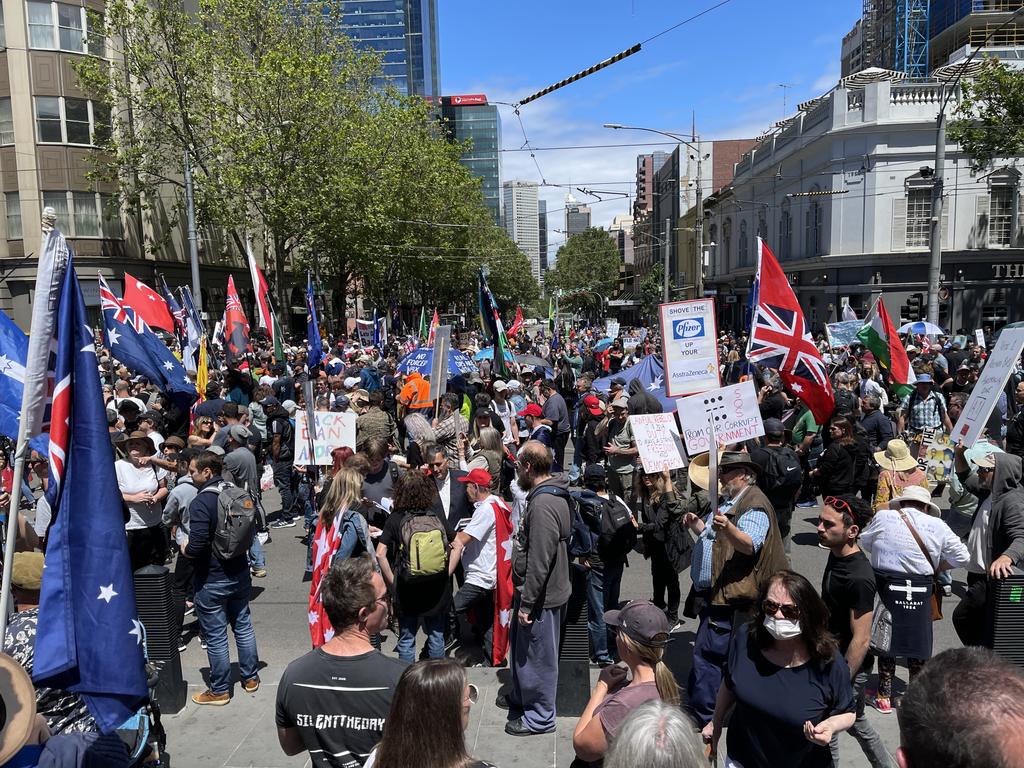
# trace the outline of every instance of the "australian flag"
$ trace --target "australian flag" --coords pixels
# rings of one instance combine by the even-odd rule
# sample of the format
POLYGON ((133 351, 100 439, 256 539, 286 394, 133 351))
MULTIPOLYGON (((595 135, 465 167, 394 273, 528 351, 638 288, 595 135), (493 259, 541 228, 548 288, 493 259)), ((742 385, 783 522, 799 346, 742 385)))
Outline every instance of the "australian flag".
POLYGON ((143 628, 137 614, 121 501, 103 404, 93 338, 86 319, 83 299, 73 265, 67 267, 57 312, 56 365, 50 438, 50 471, 47 498, 55 520, 49 532, 41 591, 33 677, 36 684, 78 692, 103 732, 110 732, 124 722, 146 700, 147 690, 143 651, 143 628))
POLYGON ((187 411, 198 396, 196 388, 186 374, 181 363, 168 348, 130 308, 122 306, 101 274, 99 280, 104 339, 113 356, 132 371, 147 378, 183 410, 187 411))
POLYGON ((307 365, 310 371, 320 365, 324 357, 322 343, 319 330, 316 309, 316 304, 311 274, 307 273, 307 289, 306 293, 307 313, 307 346, 308 352, 307 365))
MULTIPOLYGON (((25 369, 28 352, 28 336, 5 314, 0 311, 0 433, 14 440, 18 438, 25 377, 25 369)), ((42 455, 46 455, 48 448, 48 436, 44 433, 29 439, 30 446, 42 455)))

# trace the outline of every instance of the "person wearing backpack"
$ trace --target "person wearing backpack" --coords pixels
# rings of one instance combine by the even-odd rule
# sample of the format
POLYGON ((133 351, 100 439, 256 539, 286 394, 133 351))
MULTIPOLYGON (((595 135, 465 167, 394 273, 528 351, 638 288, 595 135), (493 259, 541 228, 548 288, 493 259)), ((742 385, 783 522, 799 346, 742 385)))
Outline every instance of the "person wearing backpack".
POLYGON ((790 550, 790 535, 792 514, 802 485, 804 476, 799 456, 785 441, 785 431, 783 423, 777 419, 768 419, 764 421, 765 435, 765 446, 753 449, 750 454, 750 458, 760 469, 758 475, 758 485, 768 498, 775 511, 784 550, 788 554, 790 550))
MULTIPOLYGON (((210 668, 210 687, 192 696, 192 701, 199 705, 223 706, 230 702, 231 672, 227 627, 231 626, 238 651, 242 690, 254 694, 260 688, 258 651, 249 608, 251 578, 247 556, 256 527, 255 507, 249 498, 251 516, 246 520, 242 514, 225 515, 225 507, 234 492, 248 496, 239 489, 224 482, 221 475, 223 469, 222 456, 204 450, 189 461, 189 473, 198 491, 189 508, 189 534, 181 552, 195 562, 195 608, 207 649, 210 668)), ((238 512, 236 505, 231 504, 231 512, 238 512)))
POLYGON ((643 537, 644 557, 650 560, 653 594, 652 602, 665 612, 672 633, 681 627, 678 614, 681 598, 679 573, 690 565, 693 540, 680 524, 684 513, 682 502, 676 494, 670 471, 659 472, 642 474, 639 498, 640 516, 639 530, 643 537))
POLYGON ((444 629, 452 596, 451 581, 448 575, 449 537, 445 522, 435 511, 436 488, 431 472, 410 470, 400 476, 395 486, 392 510, 385 523, 376 547, 377 558, 386 583, 394 596, 399 629, 397 648, 399 659, 412 663, 415 659, 416 634, 421 627, 427 636, 428 657, 439 658, 445 655, 444 629))

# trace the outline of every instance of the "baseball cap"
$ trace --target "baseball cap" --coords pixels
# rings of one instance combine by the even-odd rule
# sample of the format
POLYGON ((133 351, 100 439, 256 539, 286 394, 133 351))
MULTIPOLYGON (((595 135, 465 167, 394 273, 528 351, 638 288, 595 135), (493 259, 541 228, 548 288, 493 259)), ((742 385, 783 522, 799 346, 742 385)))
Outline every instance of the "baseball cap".
POLYGON ((276 406, 281 404, 276 397, 272 395, 268 395, 259 401, 261 405, 266 406, 276 406))
POLYGON ((633 600, 621 609, 608 611, 604 615, 605 623, 616 628, 621 632, 637 642, 647 646, 665 646, 669 639, 670 627, 664 611, 648 600, 633 600))
POLYGON ((769 418, 764 420, 764 427, 766 435, 776 436, 783 435, 785 432, 784 424, 781 420, 774 418, 769 418))
POLYGON ((251 435, 250 431, 243 425, 239 424, 235 424, 230 427, 229 432, 229 437, 241 445, 245 444, 251 435))
POLYGON ((282 406, 289 414, 293 414, 297 410, 298 406, 294 401, 289 399, 283 402, 282 406))
POLYGON ((493 387, 494 391, 504 391, 508 389, 508 384, 502 380, 498 379, 493 383, 493 387))
POLYGON ((583 398, 583 403, 592 416, 598 416, 602 415, 603 411, 602 405, 598 397, 594 395, 588 395, 583 398))
POLYGON ((620 376, 616 376, 611 380, 610 385, 614 387, 624 388, 626 384, 626 380, 620 376))
POLYGON ((978 456, 972 460, 975 465, 980 468, 994 468, 995 465, 994 454, 990 453, 984 455, 978 456))
POLYGON ((543 414, 542 409, 537 403, 530 403, 523 410, 518 413, 518 416, 523 417, 528 416, 535 417, 539 417, 543 414))
POLYGON ((916 383, 923 383, 932 384, 934 383, 931 374, 919 374, 916 378, 916 383))
POLYGON ((179 449, 182 449, 186 447, 185 441, 178 437, 173 435, 164 440, 163 446, 168 447, 175 447, 179 449))
POLYGON ((211 445, 204 449, 207 452, 212 453, 219 456, 224 456, 226 452, 221 446, 217 445, 211 445))
POLYGON ((467 484, 471 483, 481 487, 487 487, 491 484, 493 477, 484 469, 479 467, 472 470, 462 477, 457 478, 458 482, 467 484))
POLYGON ((597 463, 589 463, 584 471, 584 481, 593 480, 606 480, 607 474, 604 465, 597 463))

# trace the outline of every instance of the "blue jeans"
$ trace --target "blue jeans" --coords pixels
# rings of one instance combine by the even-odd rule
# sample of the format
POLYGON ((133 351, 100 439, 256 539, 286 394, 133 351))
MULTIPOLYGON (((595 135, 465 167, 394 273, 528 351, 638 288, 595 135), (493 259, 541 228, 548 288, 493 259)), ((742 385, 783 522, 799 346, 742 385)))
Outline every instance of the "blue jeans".
POLYGON ((247 573, 244 578, 234 581, 206 582, 195 594, 196 613, 206 642, 210 669, 210 690, 215 694, 229 693, 231 685, 230 675, 231 671, 227 627, 231 626, 238 652, 241 677, 243 681, 257 677, 259 662, 255 635, 251 621, 249 605, 250 580, 247 573))
POLYGON ((596 567, 592 565, 587 574, 588 626, 592 659, 596 661, 613 660, 618 658, 613 634, 608 629, 604 620, 604 612, 618 607, 624 563, 614 563, 596 567))
POLYGON ((446 615, 427 617, 412 615, 398 617, 399 635, 397 646, 398 655, 401 660, 411 663, 415 661, 416 636, 418 629, 422 627, 427 636, 427 646, 429 658, 443 658, 445 654, 444 631, 446 615))
POLYGON ((293 477, 293 466, 290 460, 273 462, 273 474, 275 484, 280 494, 281 500, 281 511, 280 518, 290 518, 292 514, 292 506, 295 499, 295 493, 293 477))
POLYGON ((257 535, 253 537, 253 541, 248 552, 248 561, 251 568, 263 570, 266 566, 265 552, 261 543, 257 535))

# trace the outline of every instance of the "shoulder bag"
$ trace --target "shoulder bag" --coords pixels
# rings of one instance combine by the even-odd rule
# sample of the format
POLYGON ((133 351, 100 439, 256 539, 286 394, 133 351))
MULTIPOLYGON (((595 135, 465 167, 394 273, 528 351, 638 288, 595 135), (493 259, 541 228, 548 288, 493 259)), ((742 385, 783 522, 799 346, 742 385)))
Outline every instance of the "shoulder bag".
POLYGON ((938 581, 938 570, 926 548, 920 536, 904 511, 899 511, 900 516, 909 529, 919 548, 933 570, 933 577, 931 606, 932 620, 936 621, 943 618, 942 609, 942 593, 941 586, 938 581))

